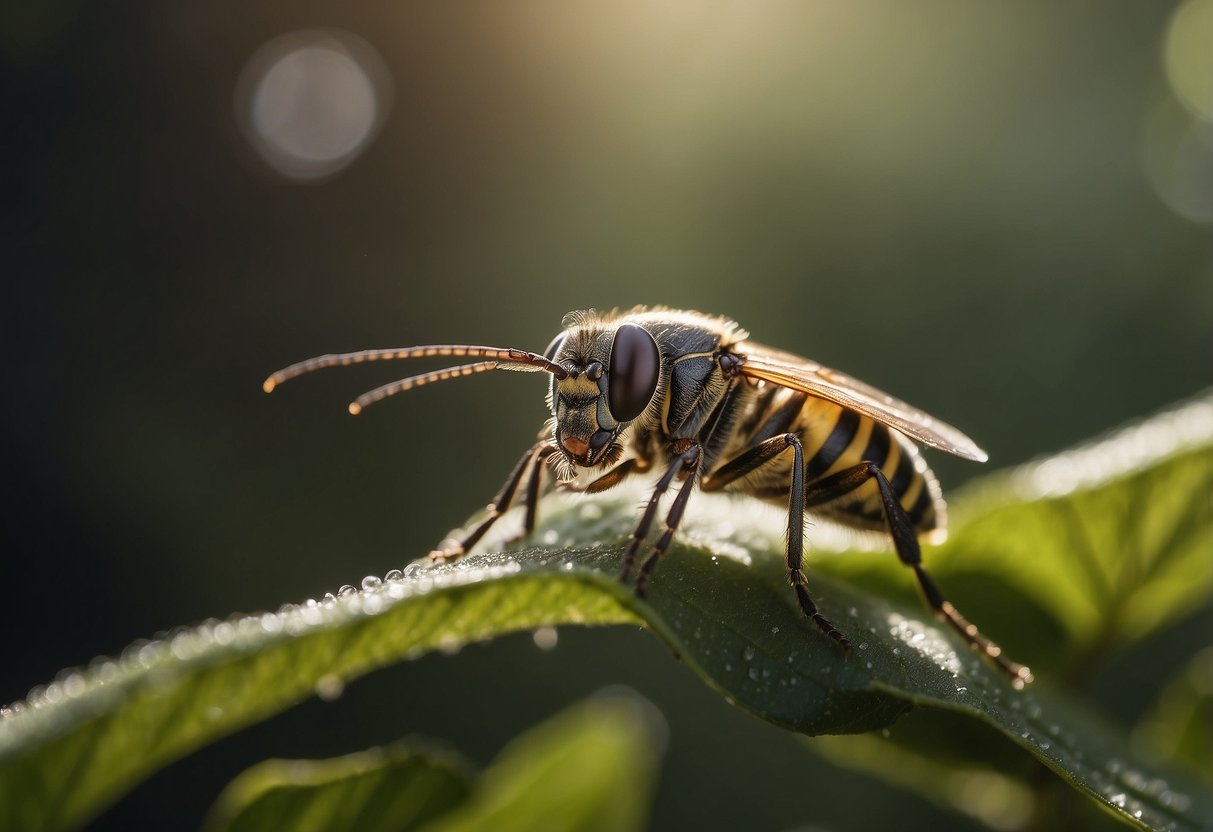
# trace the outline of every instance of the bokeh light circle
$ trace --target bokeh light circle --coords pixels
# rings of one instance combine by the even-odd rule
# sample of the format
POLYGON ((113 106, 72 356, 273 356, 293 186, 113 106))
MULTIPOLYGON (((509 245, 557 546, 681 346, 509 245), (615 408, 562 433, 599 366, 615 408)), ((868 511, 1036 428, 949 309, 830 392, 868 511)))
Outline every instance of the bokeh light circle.
POLYGON ((373 141, 391 105, 391 82, 381 58, 366 41, 348 32, 333 30, 305 30, 278 37, 257 50, 242 70, 235 94, 236 117, 245 137, 272 170, 293 181, 315 181, 331 176, 351 164, 373 141))
POLYGON ((1213 124, 1213 0, 1186 0, 1173 14, 1167 31, 1164 60, 1169 80, 1176 95, 1194 116, 1213 124))

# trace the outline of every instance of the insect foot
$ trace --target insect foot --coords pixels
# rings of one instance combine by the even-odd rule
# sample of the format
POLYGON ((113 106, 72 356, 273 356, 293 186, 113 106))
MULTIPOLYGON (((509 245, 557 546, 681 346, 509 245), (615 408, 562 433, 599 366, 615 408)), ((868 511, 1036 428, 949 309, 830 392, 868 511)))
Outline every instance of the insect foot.
POLYGON ((430 552, 428 556, 432 562, 440 564, 459 559, 466 554, 464 548, 458 545, 449 547, 437 549, 430 552))

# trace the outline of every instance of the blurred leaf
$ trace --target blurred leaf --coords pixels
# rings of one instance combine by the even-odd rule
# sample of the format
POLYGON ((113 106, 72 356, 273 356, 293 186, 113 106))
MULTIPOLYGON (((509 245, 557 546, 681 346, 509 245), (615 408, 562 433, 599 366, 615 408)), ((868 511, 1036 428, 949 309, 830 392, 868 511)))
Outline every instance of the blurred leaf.
MULTIPOLYGON (((189 628, 128 649, 122 660, 64 675, 0 721, 0 803, 10 828, 57 828, 79 825, 148 773, 204 744, 327 687, 402 658, 538 625, 642 623, 661 638, 707 683, 731 701, 774 723, 809 734, 858 732, 886 726, 911 705, 932 705, 982 719, 1022 746, 1069 782, 1124 818, 1146 828, 1194 829, 1213 814, 1213 798, 1207 785, 1137 760, 1120 733, 1043 681, 1021 694, 919 605, 904 605, 856 585, 818 576, 811 579, 816 600, 857 645, 854 655, 846 658, 801 615, 785 582, 779 515, 756 501, 697 494, 683 532, 656 574, 646 603, 614 580, 623 546, 635 520, 640 491, 623 487, 589 501, 556 495, 544 501, 544 522, 535 537, 544 544, 509 554, 475 554, 453 565, 419 568, 357 594, 189 628)), ((1207 461, 1207 451, 1147 457, 1047 501, 1099 528, 1102 514, 1123 502, 1140 513, 1147 499, 1167 502, 1166 517, 1189 518, 1182 505, 1208 495, 1188 490, 1207 461), (1172 481, 1182 490, 1132 493, 1147 478, 1150 483, 1172 481)), ((1029 501, 1014 509, 1022 527, 996 526, 1004 535, 1035 534, 1029 501)), ((1176 520, 1183 533, 1159 536, 1182 542, 1207 534, 1207 526, 1176 520)), ((1020 571, 1057 560, 1035 556, 1013 564, 1020 571)), ((1185 554, 1167 558, 1199 573, 1201 566, 1185 554)), ((992 505, 972 522, 999 515, 992 505)), ((1050 552, 1048 537, 1034 543, 1050 552)), ((1198 574, 1189 581, 1208 588, 1198 574)))
POLYGON ((256 832, 260 830, 292 829, 296 832, 324 832, 353 829, 362 832, 411 832, 465 801, 470 791, 469 765, 448 753, 421 750, 408 743, 325 760, 268 760, 245 771, 223 790, 204 827, 209 832, 256 832))
POLYGON ((1142 639, 1189 613, 1213 594, 1213 403, 1213 396, 1206 396, 1091 444, 986 479, 962 494, 956 510, 957 530, 933 561, 941 572, 990 572, 1047 610, 1069 633, 1072 655, 1084 659, 1087 652, 1142 639))
MULTIPOLYGON (((925 796, 936 804, 969 816, 994 829, 1018 829, 1026 825, 1035 812, 1036 797, 1032 788, 1017 777, 1006 772, 1001 760, 957 765, 953 760, 941 760, 926 752, 922 745, 911 742, 895 742, 877 732, 854 737, 818 737, 804 741, 816 752, 838 765, 874 776, 925 796)), ((934 748, 933 737, 927 737, 927 749, 934 748)), ((909 717, 896 725, 899 730, 909 717)))
POLYGON ((659 734, 660 719, 655 710, 635 697, 601 697, 572 709, 527 732, 509 745, 483 774, 470 800, 426 828, 426 832, 460 832, 464 830, 546 830, 553 832, 625 832, 644 828, 656 779, 659 753, 663 741, 659 734))
POLYGON ((1163 688, 1150 712, 1142 719, 1135 731, 1134 738, 1163 758, 1193 766, 1213 781, 1213 647, 1206 647, 1195 655, 1185 667, 1163 688))
POLYGON ((340 830, 383 832, 529 829, 618 832, 643 828, 656 778, 659 746, 656 711, 633 696, 602 696, 562 713, 514 740, 479 778, 469 778, 469 765, 447 753, 419 749, 412 742, 326 760, 271 760, 253 767, 234 780, 219 798, 205 828, 210 832, 252 832, 290 828, 298 832, 340 830))

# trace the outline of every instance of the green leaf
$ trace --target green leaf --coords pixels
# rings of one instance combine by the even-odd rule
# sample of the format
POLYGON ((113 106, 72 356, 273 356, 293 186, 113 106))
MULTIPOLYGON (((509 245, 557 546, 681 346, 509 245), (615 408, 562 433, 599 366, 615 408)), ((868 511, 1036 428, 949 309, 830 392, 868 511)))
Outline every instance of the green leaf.
MULTIPOLYGON (((1010 652, 1039 671, 1058 670, 1069 683, 1085 677, 1109 650, 1127 648, 1185 617, 1213 597, 1213 569, 1209 568, 1213 539, 1213 397, 1207 394, 1157 416, 1082 447, 980 479, 958 493, 951 505, 952 530, 945 544, 926 550, 923 561, 951 594, 965 602, 961 609, 984 610, 980 622, 1010 652)), ((887 595, 907 598, 912 588, 894 557, 866 552, 823 552, 816 559, 817 568, 887 595)))
POLYGON ((1213 645, 1200 650, 1179 673, 1163 687, 1157 700, 1135 729, 1134 736, 1142 745, 1151 749, 1162 758, 1189 765, 1213 780, 1213 645))
POLYGON ((661 718, 651 706, 633 696, 601 697, 567 711, 524 734, 506 748, 483 775, 470 801, 425 828, 427 832, 472 832, 476 830, 541 829, 553 832, 625 832, 644 828, 656 779, 658 758, 663 743, 661 718))
MULTIPOLYGON (((1137 759, 1122 735, 1042 678, 1035 688, 1021 694, 920 606, 879 595, 881 585, 852 583, 811 573, 813 597, 857 646, 846 658, 801 615, 784 576, 781 513, 755 501, 697 494, 680 536, 651 583, 647 603, 614 580, 642 491, 623 488, 587 500, 556 495, 544 500, 539 545, 510 553, 481 553, 444 567, 416 568, 362 592, 186 629, 131 647, 120 660, 64 675, 0 719, 0 810, 5 828, 61 828, 79 826, 148 774, 191 750, 331 686, 402 658, 540 625, 641 623, 666 642, 694 672, 731 701, 776 724, 810 734, 866 731, 887 725, 913 704, 947 709, 987 722, 1118 816, 1144 828, 1197 829, 1213 812, 1209 785, 1137 759)), ((1208 460, 1211 430, 1198 449, 1151 457, 1057 496, 1089 526, 1100 527, 1107 503, 1086 496, 1183 459, 1202 467, 1208 460)), ((1182 491, 1151 490, 1128 502, 1138 512, 1160 500, 1174 506, 1166 516, 1189 518, 1185 505, 1208 496, 1188 490, 1197 477, 1180 476, 1182 464, 1156 476, 1159 483, 1181 481, 1182 491)), ((1175 522, 1181 553, 1190 537, 1208 540, 1208 520, 1175 522)), ((987 620, 969 610, 971 617, 997 637, 1011 622, 987 620)), ((1191 569, 1190 556, 1167 556, 1191 569)))
POLYGON ((1213 543, 1213 396, 1206 396, 1091 444, 988 478, 961 494, 954 513, 958 530, 930 562, 943 574, 990 572, 1051 615, 1065 629, 1070 650, 1064 661, 1072 661, 1109 646, 1123 646, 1142 639, 1190 613, 1213 595, 1213 570, 1209 566, 1213 543))
POLYGON ((644 828, 656 775, 663 728, 655 709, 635 696, 603 695, 566 711, 515 739, 479 778, 469 776, 470 765, 448 753, 424 749, 410 742, 327 760, 273 760, 254 766, 231 783, 218 800, 205 827, 208 832, 257 832, 264 830, 391 832, 451 832, 487 829, 538 829, 575 832, 622 832, 644 828))
POLYGON ((209 832, 252 832, 287 829, 297 832, 335 832, 342 829, 363 832, 413 832, 466 800, 471 788, 468 764, 451 754, 419 748, 416 743, 407 743, 326 760, 269 760, 248 769, 223 791, 204 827, 209 832))

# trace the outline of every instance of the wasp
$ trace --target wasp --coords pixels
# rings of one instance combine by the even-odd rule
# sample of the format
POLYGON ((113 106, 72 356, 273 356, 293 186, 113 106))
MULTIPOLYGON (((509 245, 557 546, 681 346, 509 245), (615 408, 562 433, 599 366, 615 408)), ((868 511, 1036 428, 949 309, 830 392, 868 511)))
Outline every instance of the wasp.
POLYGON ((401 379, 363 394, 348 406, 352 415, 392 395, 432 383, 499 369, 549 373, 548 418, 535 444, 524 452, 477 525, 430 556, 438 562, 462 557, 524 492, 524 537, 533 532, 546 469, 552 468, 559 488, 586 493, 602 492, 633 476, 656 471, 656 484, 631 535, 618 578, 626 583, 636 571, 634 590, 639 597, 674 537, 694 489, 740 493, 787 506, 786 573, 802 612, 847 654, 851 640, 821 613, 811 597, 803 568, 805 515, 820 516, 854 529, 889 534, 900 561, 912 570, 927 604, 975 648, 991 658, 1019 688, 1033 678, 1028 667, 1010 660, 950 603, 922 563, 920 538, 934 541, 946 534, 945 504, 938 483, 914 442, 978 462, 988 456, 961 431, 859 380, 805 358, 757 344, 734 321, 690 311, 639 307, 627 311, 570 313, 543 355, 515 348, 462 345, 419 346, 324 355, 283 368, 264 381, 266 393, 290 379, 317 369, 375 361, 434 357, 467 358, 472 362, 401 379), (677 490, 665 513, 661 535, 645 547, 664 496, 677 490))

